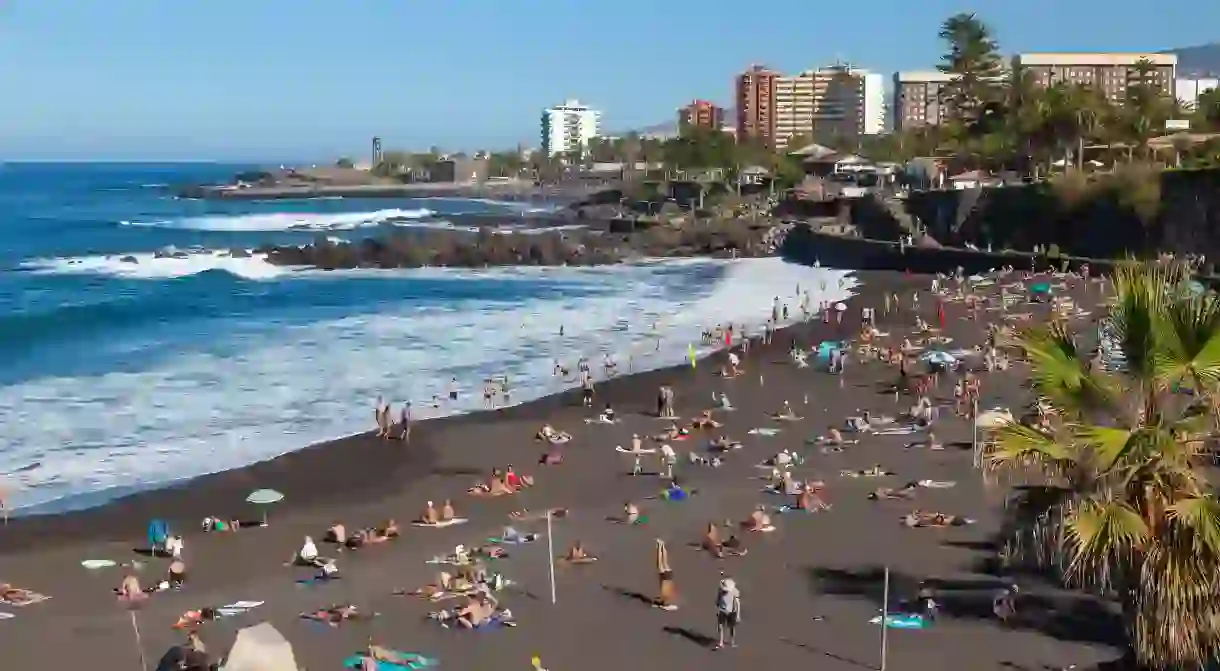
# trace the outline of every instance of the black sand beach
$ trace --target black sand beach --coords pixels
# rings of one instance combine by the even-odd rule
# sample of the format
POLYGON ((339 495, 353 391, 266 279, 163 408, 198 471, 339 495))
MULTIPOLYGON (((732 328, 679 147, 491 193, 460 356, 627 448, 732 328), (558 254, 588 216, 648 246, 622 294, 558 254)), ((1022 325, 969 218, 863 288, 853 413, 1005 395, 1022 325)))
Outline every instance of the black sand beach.
MULTIPOLYGON (((140 560, 144 585, 162 577, 168 560, 136 556, 150 518, 161 518, 185 536, 189 581, 183 590, 153 594, 135 614, 150 669, 167 647, 185 638, 170 626, 187 610, 245 600, 267 602, 244 615, 208 622, 198 630, 212 653, 224 654, 238 628, 269 620, 292 642, 301 669, 334 669, 369 642, 439 658, 444 669, 527 669, 533 654, 550 670, 815 667, 822 669, 877 668, 881 630, 867 622, 880 608, 884 565, 891 568, 891 604, 913 596, 916 582, 939 579, 945 617, 923 631, 890 630, 889 666, 896 668, 1036 669, 1089 664, 1114 657, 1105 609, 1092 600, 1022 578, 1022 613, 1015 627, 1002 630, 991 615, 991 596, 1001 581, 988 573, 1004 490, 986 490, 971 464, 970 423, 952 415, 952 380, 942 379, 937 395, 950 400, 934 430, 947 449, 903 448, 921 436, 870 436, 841 453, 824 454, 804 442, 862 409, 894 416, 913 402, 882 391, 897 372, 878 363, 854 363, 843 377, 793 366, 785 355, 793 338, 804 347, 858 335, 860 306, 876 307, 881 329, 900 341, 914 320, 909 295, 925 290, 918 314, 935 323, 936 301, 926 294, 929 278, 866 272, 841 325, 814 322, 782 331, 771 346, 752 346, 741 378, 719 378, 723 355, 688 366, 617 378, 599 386, 595 409, 610 402, 622 418, 618 425, 587 425, 576 391, 504 410, 421 423, 408 446, 366 434, 318 445, 277 459, 75 514, 14 520, 0 531, 0 581, 52 596, 47 601, 19 608, 0 607, 16 617, 0 621, 0 644, 8 669, 35 668, 86 655, 88 667, 102 671, 134 669, 140 659, 128 612, 111 593, 126 573, 121 567, 87 571, 79 563, 87 559, 140 560), (510 558, 490 562, 525 590, 498 594, 520 626, 487 631, 443 629, 423 616, 438 605, 392 592, 419 588, 437 577, 427 558, 498 535, 512 510, 569 507, 572 515, 554 524, 556 554, 578 539, 601 560, 592 566, 556 566, 557 604, 550 603, 546 540, 509 548, 510 558), (632 433, 654 434, 668 424, 651 416, 660 384, 674 386, 678 413, 684 420, 713 405, 712 391, 726 392, 737 410, 716 413, 725 435, 744 442, 720 469, 679 463, 679 478, 700 492, 685 503, 645 499, 663 488, 658 477, 630 477, 631 457, 615 452, 614 445, 629 446, 632 433), (825 480, 830 512, 776 514, 774 534, 743 534, 748 556, 719 560, 689 547, 712 521, 743 520, 756 505, 791 502, 763 491, 756 464, 784 448, 806 455, 795 475, 825 480), (321 554, 336 557, 343 579, 315 587, 294 583, 312 571, 283 566, 307 534, 317 539, 337 520, 353 527, 378 525, 391 516, 404 526, 401 539, 350 553, 319 543, 321 554), (714 597, 721 570, 735 578, 742 591, 743 620, 737 648, 712 653, 707 637, 715 637, 714 597), (259 512, 242 502, 251 489, 281 490, 287 499, 270 509, 270 526, 230 534, 202 533, 198 525, 205 516, 256 518, 259 512), (536 478, 537 485, 514 496, 486 499, 464 493, 491 469, 511 464, 536 478), (652 551, 655 538, 667 540, 682 608, 666 613, 645 603, 657 590, 652 551), (350 602, 378 617, 333 628, 298 619, 299 612, 350 602), (428 502, 448 499, 470 523, 440 530, 408 526, 428 502), (975 518, 975 525, 951 529, 905 528, 898 520, 916 507, 975 518), (543 446, 532 437, 544 421, 573 435, 560 466, 537 465, 543 446), (956 481, 952 489, 920 489, 914 501, 868 501, 868 491, 922 479, 956 481), (604 521, 631 499, 651 518, 648 525, 626 526, 604 521), (840 469, 865 469, 876 463, 897 474, 884 479, 839 477, 840 469), (788 400, 804 420, 780 424, 767 418, 788 400), (882 315, 885 292, 901 294, 904 311, 882 315), (754 426, 782 428, 773 438, 746 434, 754 426)), ((1018 408, 1025 399, 1019 366, 1007 373, 984 374, 982 405, 1018 408)), ((984 327, 959 303, 948 302, 945 331, 959 348, 983 343, 984 327)), ((673 444, 681 456, 716 433, 673 444)), ((540 524, 513 524, 520 531, 541 531, 540 524)))

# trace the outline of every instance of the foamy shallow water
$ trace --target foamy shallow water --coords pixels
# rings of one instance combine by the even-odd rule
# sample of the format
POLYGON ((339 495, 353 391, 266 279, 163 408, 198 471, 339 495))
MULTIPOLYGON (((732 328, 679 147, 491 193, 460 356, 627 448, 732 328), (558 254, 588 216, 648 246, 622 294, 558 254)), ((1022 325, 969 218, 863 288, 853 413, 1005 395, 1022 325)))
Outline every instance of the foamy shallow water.
MULTIPOLYGON (((551 375, 556 357, 570 362, 582 354, 597 362, 607 352, 638 371, 680 363, 704 326, 726 322, 760 326, 769 316, 773 297, 780 297, 797 313, 796 287, 809 291, 814 302, 842 300, 856 282, 847 272, 787 264, 777 258, 733 261, 680 260, 601 268, 535 268, 483 270, 351 271, 355 274, 401 281, 439 277, 458 282, 486 277, 525 282, 594 283, 603 290, 594 296, 575 299, 549 293, 516 305, 473 300, 423 307, 406 304, 374 314, 279 327, 274 324, 214 351, 193 351, 134 370, 76 377, 43 377, 0 387, 0 445, 0 475, 12 488, 10 504, 22 512, 57 511, 98 504, 109 497, 269 459, 315 442, 369 429, 372 400, 381 393, 396 404, 412 399, 418 416, 463 412, 480 407, 482 379, 507 373, 517 403, 557 391, 562 385, 551 375), (689 295, 674 295, 662 277, 686 270, 722 269, 719 281, 689 295), (433 410, 428 402, 455 376, 464 387, 460 403, 433 410)), ((272 281, 300 282, 320 274, 300 271, 284 276, 263 276, 247 269, 239 275, 272 281)), ((108 266, 82 267, 78 262, 60 272, 108 274, 108 266)), ((229 259, 257 268, 258 259, 229 259)))

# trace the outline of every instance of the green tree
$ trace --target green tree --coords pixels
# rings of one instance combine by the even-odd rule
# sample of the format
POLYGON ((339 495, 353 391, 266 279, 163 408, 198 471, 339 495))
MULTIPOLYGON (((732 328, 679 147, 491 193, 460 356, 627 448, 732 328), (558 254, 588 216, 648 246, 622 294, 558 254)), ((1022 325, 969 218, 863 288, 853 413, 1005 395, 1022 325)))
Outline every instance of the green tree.
POLYGON ((515 178, 520 176, 526 165, 519 151, 494 152, 488 155, 488 171, 491 176, 510 178, 515 178))
POLYGON ((941 26, 939 37, 948 47, 938 68, 943 73, 950 75, 954 78, 942 87, 941 103, 948 105, 951 115, 970 129, 982 119, 984 110, 988 104, 994 103, 1000 98, 1003 63, 991 28, 973 13, 959 13, 948 18, 941 26))
POLYGON ((1206 132, 1215 132, 1220 131, 1220 89, 1213 88, 1205 91, 1200 95, 1193 112, 1194 122, 1193 126, 1206 132))
POLYGON ((1031 328, 1014 339, 1029 359, 1035 391, 1042 400, 1044 422, 1005 426, 982 459, 989 478, 1016 474, 1024 485, 1011 497, 1008 559, 1057 570, 1072 584, 1115 596, 1120 605, 1131 658, 1144 668, 1202 668, 1220 653, 1217 625, 1220 615, 1220 506, 1197 463, 1201 438, 1217 429, 1217 393, 1220 389, 1220 303, 1215 296, 1181 291, 1190 276, 1183 266, 1133 263, 1119 269, 1114 280, 1115 296, 1108 318, 1117 348, 1125 357, 1125 369, 1112 373, 1091 362, 1063 321, 1031 328))

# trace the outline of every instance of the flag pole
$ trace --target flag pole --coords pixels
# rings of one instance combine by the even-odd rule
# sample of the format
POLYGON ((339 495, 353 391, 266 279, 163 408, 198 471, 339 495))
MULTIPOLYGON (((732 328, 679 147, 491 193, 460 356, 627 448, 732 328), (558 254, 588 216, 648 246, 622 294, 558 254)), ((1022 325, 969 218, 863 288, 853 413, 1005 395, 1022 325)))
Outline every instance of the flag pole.
POLYGON ((555 560, 553 536, 552 513, 549 509, 546 516, 547 526, 547 536, 548 556, 551 602, 553 605, 557 603, 557 597, 555 573, 555 560))
POLYGON ((884 578, 883 599, 883 611, 881 623, 881 640, 880 663, 880 671, 886 671, 887 664, 888 642, 888 605, 890 586, 890 570, 887 564, 885 568, 884 578))

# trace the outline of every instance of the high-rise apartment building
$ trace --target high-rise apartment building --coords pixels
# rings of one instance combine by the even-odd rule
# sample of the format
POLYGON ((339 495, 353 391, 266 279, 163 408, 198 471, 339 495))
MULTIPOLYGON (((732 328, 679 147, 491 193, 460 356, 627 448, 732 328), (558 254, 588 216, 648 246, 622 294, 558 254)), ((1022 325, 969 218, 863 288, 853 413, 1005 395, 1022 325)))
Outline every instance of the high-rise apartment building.
POLYGON ((939 71, 908 71, 894 73, 893 78, 893 98, 891 106, 893 128, 900 131, 925 126, 943 124, 947 118, 947 109, 943 102, 942 88, 953 80, 953 76, 939 71))
POLYGON ((864 135, 881 133, 884 129, 885 103, 882 78, 878 74, 846 65, 836 65, 775 78, 775 121, 774 147, 787 148, 792 138, 800 136, 824 143, 843 138, 854 139, 864 135))
POLYGON ((773 148, 776 132, 776 80, 780 77, 777 73, 763 66, 756 65, 737 76, 735 85, 736 135, 738 142, 754 141, 773 148))
POLYGON ((724 124, 724 109, 708 101, 702 100, 695 100, 678 110, 678 118, 679 128, 690 126, 710 130, 720 130, 724 124))
POLYGON ((1085 85, 1101 93, 1112 101, 1117 102, 1123 99, 1129 86, 1138 81, 1140 76, 1139 63, 1146 62, 1152 66, 1146 76, 1151 84, 1157 85, 1168 95, 1175 96, 1175 87, 1177 54, 1148 53, 1027 53, 1016 56, 1016 64, 1024 71, 1033 73, 1035 79, 1041 86, 1051 86, 1063 83, 1085 85))
POLYGON ((583 105, 578 100, 568 100, 564 104, 544 110, 541 116, 541 148, 550 157, 564 152, 585 151, 590 141, 600 134, 600 112, 583 105))

